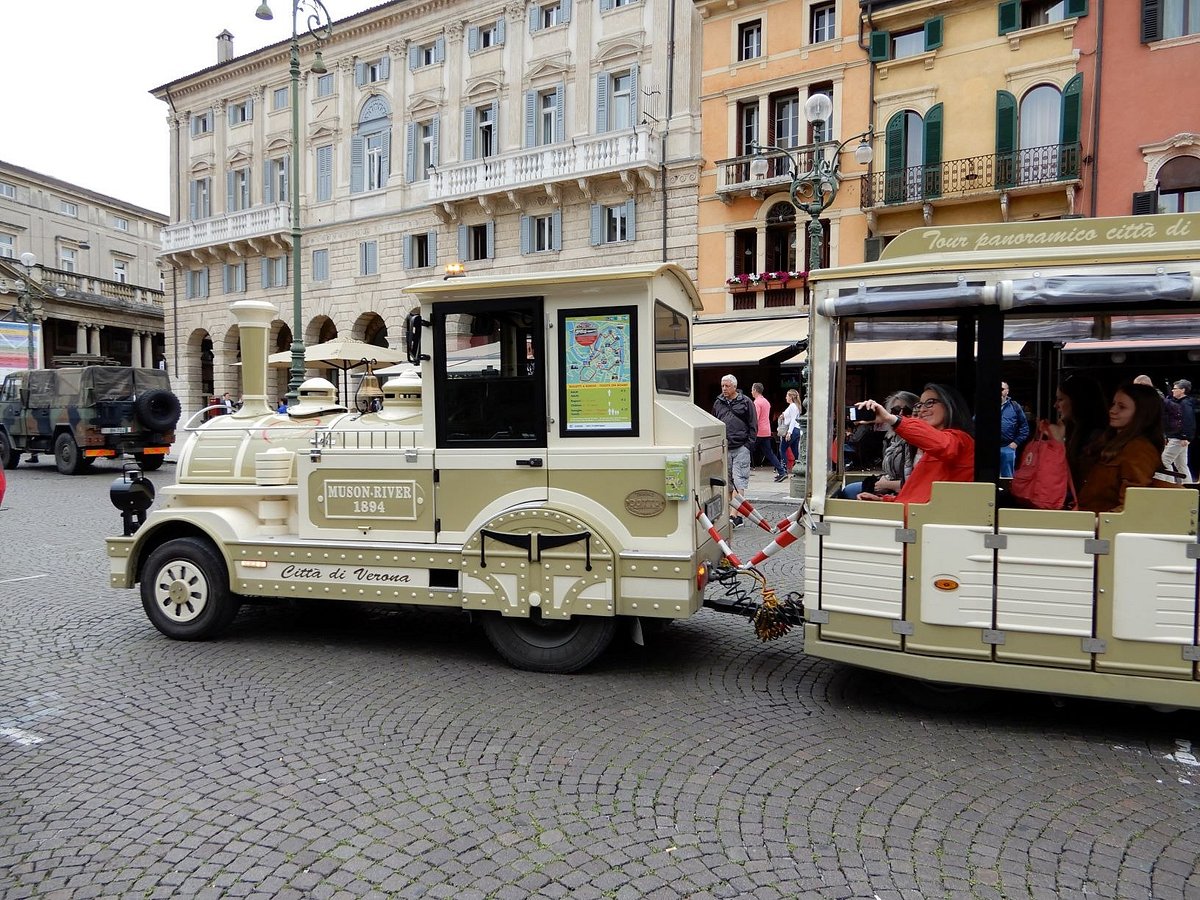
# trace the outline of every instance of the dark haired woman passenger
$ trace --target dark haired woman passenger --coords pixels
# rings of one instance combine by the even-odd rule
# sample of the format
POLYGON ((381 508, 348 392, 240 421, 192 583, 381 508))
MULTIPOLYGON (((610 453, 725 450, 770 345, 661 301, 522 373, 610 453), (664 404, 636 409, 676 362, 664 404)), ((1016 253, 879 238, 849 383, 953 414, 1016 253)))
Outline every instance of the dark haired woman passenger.
POLYGON ((973 422, 964 398, 954 387, 937 384, 927 384, 915 409, 915 417, 903 417, 895 415, 874 400, 861 401, 856 406, 874 410, 876 416, 895 429, 897 435, 917 449, 916 461, 911 474, 897 495, 885 497, 865 492, 859 494, 859 500, 881 500, 905 503, 929 503, 933 483, 939 481, 970 482, 974 475, 974 453, 973 422))
POLYGON ((1164 441, 1162 425, 1162 398, 1152 386, 1130 383, 1117 388, 1108 415, 1108 427, 1088 450, 1095 455, 1095 461, 1079 486, 1078 504, 1080 509, 1098 512, 1120 511, 1124 507, 1126 488, 1150 485, 1160 464, 1164 441))
POLYGON ((1080 487, 1095 461, 1099 440, 1108 424, 1108 403, 1098 382, 1084 375, 1073 375, 1064 380, 1056 392, 1055 406, 1059 421, 1048 426, 1052 437, 1065 444, 1067 458, 1074 484, 1080 487))

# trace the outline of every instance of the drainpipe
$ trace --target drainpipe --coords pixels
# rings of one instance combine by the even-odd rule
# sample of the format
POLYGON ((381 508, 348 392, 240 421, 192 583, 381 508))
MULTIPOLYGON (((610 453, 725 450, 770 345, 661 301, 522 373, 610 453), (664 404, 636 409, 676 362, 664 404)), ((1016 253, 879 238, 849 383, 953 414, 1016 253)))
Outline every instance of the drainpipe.
MULTIPOLYGON (((164 88, 164 94, 172 113, 172 118, 176 132, 177 159, 172 179, 173 185, 172 193, 174 202, 169 212, 177 222, 182 217, 178 208, 180 200, 178 188, 178 174, 182 169, 182 150, 183 142, 175 106, 168 90, 164 88)), ((171 282, 172 298, 172 338, 174 362, 172 373, 177 378, 179 374, 179 353, 178 284, 178 268, 172 264, 172 278, 171 282)))
POLYGON ((667 137, 673 112, 675 42, 676 32, 676 7, 679 0, 672 0, 670 7, 667 55, 666 118, 660 142, 660 186, 662 210, 661 214, 662 250, 662 262, 668 262, 668 239, 667 235, 668 221, 668 200, 666 167, 667 137))
POLYGON ((1096 18, 1097 36, 1095 53, 1092 113, 1092 133, 1091 138, 1092 174, 1090 187, 1089 210, 1090 216, 1095 217, 1097 213, 1099 155, 1100 147, 1098 142, 1100 129, 1102 62, 1104 31, 1104 0, 1096 0, 1096 18))
MULTIPOLYGON (((868 126, 873 130, 874 119, 875 85, 876 65, 869 57, 869 45, 864 41, 863 22, 864 17, 860 16, 859 25, 858 46, 867 53, 869 69, 868 120, 868 126)), ((872 33, 875 29, 872 18, 873 10, 873 0, 866 0, 865 18, 867 26, 872 33)), ((874 158, 866 167, 865 179, 868 184, 872 175, 874 158)), ((861 189, 860 191, 860 205, 861 203, 861 189)), ((860 180, 860 185, 864 182, 860 180)))

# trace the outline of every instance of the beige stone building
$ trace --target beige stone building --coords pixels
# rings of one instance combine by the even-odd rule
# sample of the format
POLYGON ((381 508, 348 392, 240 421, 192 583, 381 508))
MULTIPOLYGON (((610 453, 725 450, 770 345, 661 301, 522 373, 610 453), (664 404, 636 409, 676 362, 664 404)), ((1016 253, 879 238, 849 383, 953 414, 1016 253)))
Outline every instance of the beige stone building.
MULTIPOLYGON (((178 390, 188 411, 214 394, 239 391, 238 334, 228 307, 239 298, 266 299, 281 309, 271 333, 272 348, 286 350, 293 339, 290 190, 301 192, 302 338, 309 344, 340 336, 398 348, 409 303, 404 285, 439 274, 449 262, 463 262, 468 272, 578 267, 668 259, 696 272, 696 195, 699 166, 698 19, 693 4, 679 0, 552 0, 536 3, 456 2, 391 2, 334 23, 332 36, 320 48, 327 74, 313 74, 314 40, 302 37, 299 99, 301 184, 290 185, 291 109, 287 41, 237 57, 228 32, 218 37, 218 63, 153 90, 171 109, 172 211, 163 239, 163 258, 180 273, 178 308, 167 329, 179 342, 178 390)), ((283 395, 288 373, 279 369, 272 388, 283 395)))
POLYGON ((158 259, 161 230, 167 221, 166 216, 26 168, 0 161, 0 316, 6 317, 0 369, 24 368, 28 361, 23 338, 25 326, 20 308, 27 302, 19 284, 28 285, 28 301, 36 323, 35 364, 41 368, 105 359, 126 365, 157 365, 164 356, 163 273, 158 259))

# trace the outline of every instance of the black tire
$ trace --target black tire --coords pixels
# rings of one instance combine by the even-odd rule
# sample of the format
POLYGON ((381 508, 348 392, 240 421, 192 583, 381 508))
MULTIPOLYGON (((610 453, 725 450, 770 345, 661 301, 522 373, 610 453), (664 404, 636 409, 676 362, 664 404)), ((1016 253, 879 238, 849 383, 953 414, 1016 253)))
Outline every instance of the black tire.
POLYGON ((16 469, 20 461, 20 454, 15 450, 6 434, 0 433, 0 466, 7 470, 16 469))
POLYGON ((139 421, 147 428, 153 431, 164 432, 172 430, 178 422, 181 412, 181 403, 173 392, 163 389, 153 389, 138 396, 134 404, 135 413, 139 421))
POLYGON ((58 472, 65 475, 76 475, 82 473, 89 467, 91 460, 83 455, 71 434, 67 432, 62 432, 55 438, 54 447, 55 464, 58 472))
POLYGON ((618 627, 615 617, 575 616, 567 620, 546 619, 539 616, 527 618, 505 617, 499 614, 489 614, 483 618, 484 631, 493 646, 507 662, 517 668, 531 671, 562 674, 578 671, 598 658, 611 643, 618 627))
POLYGON ((898 677, 893 684, 895 692, 906 701, 929 710, 940 712, 969 712, 979 709, 985 702, 985 692, 973 687, 898 677))
POLYGON ((164 456, 160 454, 135 454, 135 457, 143 471, 148 472, 155 471, 162 467, 164 460, 164 456))
POLYGON ((207 542, 198 538, 189 537, 171 540, 152 551, 145 562, 141 579, 141 594, 143 607, 152 624, 163 634, 173 639, 189 641, 204 640, 217 635, 229 625, 238 611, 240 600, 230 591, 227 568, 220 554, 207 542))

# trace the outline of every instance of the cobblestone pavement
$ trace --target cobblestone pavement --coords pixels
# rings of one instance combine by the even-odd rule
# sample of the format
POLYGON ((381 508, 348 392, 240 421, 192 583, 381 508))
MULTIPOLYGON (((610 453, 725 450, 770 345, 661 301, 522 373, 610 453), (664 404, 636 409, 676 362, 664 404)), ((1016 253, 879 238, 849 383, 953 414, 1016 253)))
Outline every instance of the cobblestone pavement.
MULTIPOLYGON (((170 642, 148 625, 135 592, 107 589, 102 538, 120 525, 106 495, 115 468, 103 463, 91 474, 68 479, 46 465, 13 471, 1 516, 0 613, 0 897, 106 897, 791 898, 1200 897, 1200 768, 1181 742, 1198 739, 1198 717, 1099 703, 1054 704, 1036 695, 997 695, 973 713, 934 713, 895 697, 885 679, 805 657, 797 635, 760 645, 745 620, 705 611, 640 648, 624 642, 586 673, 557 677, 513 671, 498 660, 477 628, 455 615, 334 608, 246 608, 223 640, 197 644, 170 642)), ((766 572, 780 590, 796 585, 799 556, 794 550, 776 557, 766 572)), ((746 526, 735 533, 739 554, 762 546, 766 536, 746 526)), ((763 510, 778 519, 788 507, 767 500, 763 510)))

